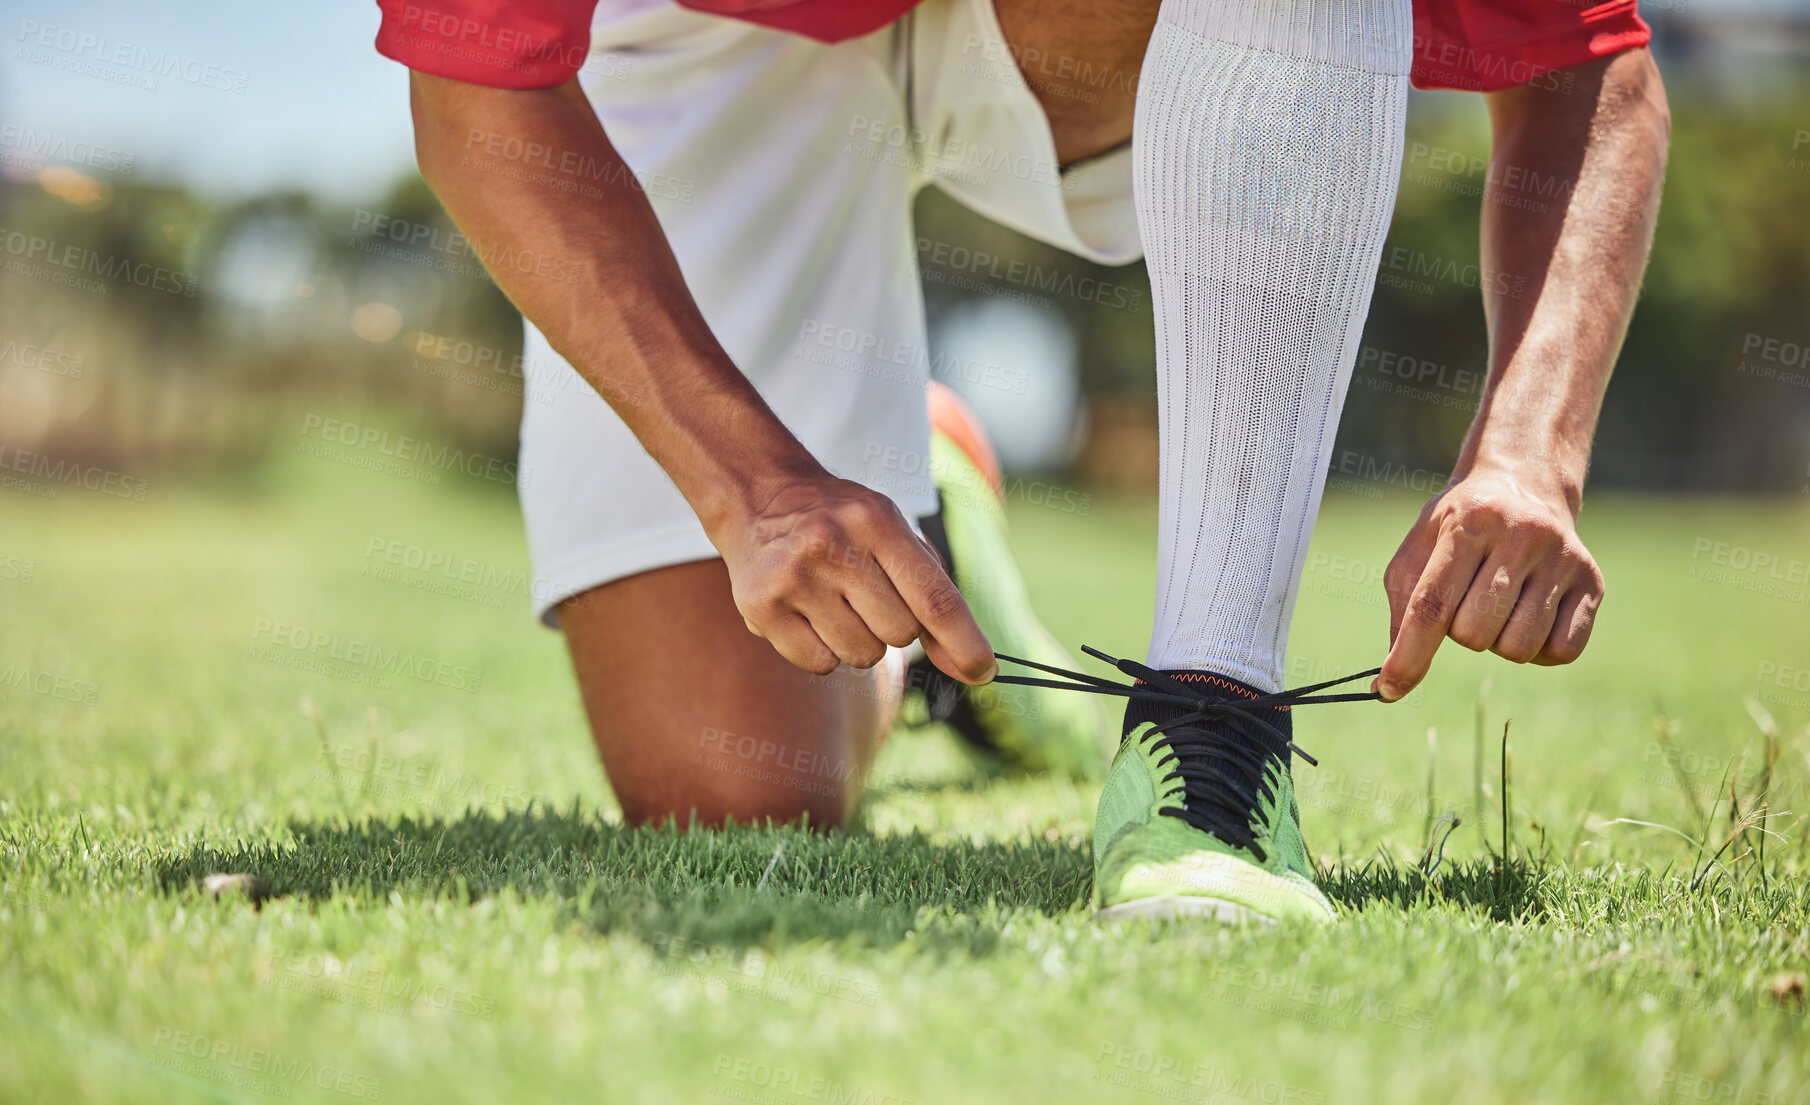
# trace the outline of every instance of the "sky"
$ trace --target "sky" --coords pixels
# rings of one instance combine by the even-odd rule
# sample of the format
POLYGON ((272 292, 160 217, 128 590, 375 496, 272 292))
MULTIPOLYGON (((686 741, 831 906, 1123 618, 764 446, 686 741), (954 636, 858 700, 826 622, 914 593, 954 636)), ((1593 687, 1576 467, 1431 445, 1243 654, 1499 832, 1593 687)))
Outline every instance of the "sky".
POLYGON ((0 0, 0 144, 9 125, 70 144, 87 143, 132 155, 136 175, 155 179, 178 178, 198 191, 225 197, 296 185, 350 202, 379 193, 414 166, 405 69, 373 51, 379 9, 369 0, 277 4, 188 0, 153 4, 123 0, 0 0), (96 58, 177 56, 186 75, 159 76, 96 58), (70 71, 82 65, 101 74, 70 71))
MULTIPOLYGON (((130 157, 136 174, 149 179, 177 179, 196 190, 222 199, 286 187, 304 188, 341 202, 358 202, 381 193, 413 165, 405 69, 374 53, 378 10, 373 0, 277 4, 192 0, 0 0, 0 158, 28 132, 32 143, 59 142, 85 151, 105 147, 104 157, 130 157), (173 57, 191 77, 152 74, 107 59, 173 57)), ((1691 12, 1705 18, 1726 11, 1810 11, 1810 0, 1689 0, 1691 12)))

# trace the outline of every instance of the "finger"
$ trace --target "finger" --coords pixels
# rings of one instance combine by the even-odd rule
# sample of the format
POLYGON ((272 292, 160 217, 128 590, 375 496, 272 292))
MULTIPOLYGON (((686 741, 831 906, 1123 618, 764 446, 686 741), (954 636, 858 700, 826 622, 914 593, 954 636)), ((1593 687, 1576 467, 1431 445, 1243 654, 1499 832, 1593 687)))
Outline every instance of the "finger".
POLYGON ((884 657, 887 648, 842 596, 833 594, 805 606, 801 611, 819 638, 841 662, 860 669, 871 668, 884 657))
POLYGON ((762 636, 789 662, 800 669, 821 675, 830 674, 838 665, 838 657, 823 641, 805 618, 797 614, 786 614, 772 621, 757 635, 762 636))
POLYGON ((998 670, 991 648, 954 583, 926 547, 907 529, 877 546, 875 555, 910 611, 923 628, 922 639, 927 657, 942 671, 963 682, 975 685, 989 683, 998 670))
POLYGON ((1390 625, 1389 644, 1394 646, 1414 587, 1419 580, 1436 545, 1436 541, 1428 535, 1428 531, 1417 521, 1415 529, 1406 537, 1386 568, 1384 575, 1384 586, 1390 609, 1390 625))
POLYGON ((1384 701, 1395 701, 1413 689, 1425 675, 1438 648, 1445 637, 1462 596, 1467 592, 1484 557, 1483 542, 1448 532, 1443 534, 1405 605, 1400 626, 1375 686, 1384 701))
POLYGON ((1511 662, 1524 663, 1531 661, 1540 653, 1552 630, 1561 601, 1566 594, 1574 575, 1561 571, 1550 571, 1534 575, 1522 587, 1514 609, 1491 646, 1491 650, 1511 662))
POLYGON ((1514 612, 1525 581, 1525 571, 1502 560, 1492 558, 1476 575, 1453 617, 1448 634, 1453 641, 1473 651, 1485 651, 1493 646, 1514 612))
POLYGON ((1559 603, 1553 625, 1544 645, 1532 662, 1543 665, 1567 664, 1577 659, 1589 642, 1604 590, 1599 576, 1578 581, 1559 603))
POLYGON ((923 628, 888 577, 880 572, 869 572, 845 593, 848 603, 872 633, 882 641, 894 647, 905 647, 922 635, 923 628))

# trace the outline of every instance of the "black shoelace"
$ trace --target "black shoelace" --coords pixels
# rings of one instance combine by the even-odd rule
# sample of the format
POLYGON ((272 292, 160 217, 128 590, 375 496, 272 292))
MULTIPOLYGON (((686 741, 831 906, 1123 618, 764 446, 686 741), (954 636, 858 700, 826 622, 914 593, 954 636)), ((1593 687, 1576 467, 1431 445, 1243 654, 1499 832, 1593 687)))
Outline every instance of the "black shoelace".
POLYGON ((1261 792, 1270 797, 1265 769, 1272 758, 1284 761, 1291 751, 1315 767, 1319 760, 1294 744, 1289 735, 1260 715, 1263 709, 1380 699, 1376 692, 1321 694, 1315 692, 1379 674, 1379 669, 1245 699, 1214 694, 1207 688, 1131 660, 1115 658, 1085 645, 1083 651, 1138 681, 1127 684, 996 653, 997 659, 1060 677, 1061 681, 1031 676, 996 675, 995 682, 1095 693, 1184 707, 1183 713, 1153 726, 1161 736, 1152 746, 1167 750, 1168 781, 1175 785, 1163 796, 1182 795, 1182 805, 1161 810, 1267 861, 1267 855, 1250 830, 1261 792), (1239 721, 1256 727, 1247 732, 1239 721))

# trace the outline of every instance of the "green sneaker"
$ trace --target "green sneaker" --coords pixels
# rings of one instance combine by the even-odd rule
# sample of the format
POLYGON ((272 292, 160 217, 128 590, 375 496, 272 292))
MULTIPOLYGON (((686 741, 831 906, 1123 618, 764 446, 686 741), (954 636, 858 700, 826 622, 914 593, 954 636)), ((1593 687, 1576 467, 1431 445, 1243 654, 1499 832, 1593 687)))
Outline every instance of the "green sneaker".
MULTIPOLYGON (((1261 784, 1253 788, 1244 833, 1210 829, 1204 800, 1189 800, 1184 764, 1197 757, 1174 754, 1174 743, 1195 735, 1180 729, 1164 733, 1145 721, 1126 740, 1109 773, 1096 813, 1094 903, 1102 919, 1204 916, 1229 922, 1300 920, 1326 923, 1335 919, 1334 910, 1312 879, 1288 766, 1266 755, 1261 784)), ((1216 721, 1199 726, 1194 733, 1224 724, 1216 721)), ((1237 807, 1216 803, 1220 810, 1237 807)))
MULTIPOLYGON (((951 565, 952 575, 982 631, 997 651, 1027 657, 1048 665, 1073 666, 1075 661, 1038 619, 1010 548, 998 465, 976 417, 951 390, 933 384, 929 399, 932 428, 930 467, 943 509, 924 524, 925 533, 951 565)), ((1111 719, 1098 700, 1039 687, 1003 684, 965 690, 925 662, 914 667, 911 684, 924 692, 929 716, 950 726, 985 757, 1010 770, 1092 779, 1104 774, 1110 749, 1111 719)))
POLYGON ((1064 685, 1041 679, 1001 678, 1127 696, 1126 735, 1109 772, 1097 809, 1094 840, 1096 872, 1092 899, 1101 919, 1206 917, 1232 923, 1333 922, 1337 913, 1316 885, 1302 834, 1290 767, 1290 707, 1309 703, 1372 700, 1375 694, 1310 695, 1344 680, 1268 694, 1211 672, 1160 672, 1087 650, 1143 680, 1132 688, 1038 664, 1027 665, 1076 681, 1064 685))

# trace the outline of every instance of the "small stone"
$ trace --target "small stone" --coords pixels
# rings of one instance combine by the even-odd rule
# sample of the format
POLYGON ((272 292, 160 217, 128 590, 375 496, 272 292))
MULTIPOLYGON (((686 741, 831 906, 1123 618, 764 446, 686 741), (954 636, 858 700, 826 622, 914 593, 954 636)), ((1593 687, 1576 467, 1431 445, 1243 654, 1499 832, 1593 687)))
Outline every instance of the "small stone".
POLYGON ((206 876, 202 883, 203 889, 217 900, 225 892, 240 891, 249 899, 255 908, 260 909, 263 901, 270 897, 270 889, 267 883, 256 875, 241 873, 215 873, 206 876))

